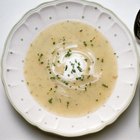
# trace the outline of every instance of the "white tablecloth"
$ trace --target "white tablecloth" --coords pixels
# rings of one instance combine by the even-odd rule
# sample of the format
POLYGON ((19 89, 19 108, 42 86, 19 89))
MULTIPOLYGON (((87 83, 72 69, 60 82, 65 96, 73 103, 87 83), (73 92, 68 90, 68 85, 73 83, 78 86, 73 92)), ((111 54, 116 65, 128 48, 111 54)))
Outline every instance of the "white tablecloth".
MULTIPOLYGON (((63 138, 49 133, 43 132, 35 127, 30 125, 15 111, 9 102, 7 98, 3 89, 2 83, 0 81, 0 140, 61 140, 66 139, 68 138, 63 138)), ((97 133, 84 136, 83 137, 75 138, 73 139, 80 140, 140 140, 139 114, 139 91, 137 90, 136 94, 131 104, 127 110, 119 117, 115 123, 111 124, 101 131, 97 133)), ((4 43, 9 32, 14 25, 22 16, 24 14, 29 10, 35 7, 39 4, 48 0, 0 0, 0 56, 1 54, 3 49, 4 43)), ((108 8, 114 12, 128 27, 133 34, 133 26, 135 17, 137 12, 140 8, 140 0, 91 0, 99 3, 105 7, 108 8)))

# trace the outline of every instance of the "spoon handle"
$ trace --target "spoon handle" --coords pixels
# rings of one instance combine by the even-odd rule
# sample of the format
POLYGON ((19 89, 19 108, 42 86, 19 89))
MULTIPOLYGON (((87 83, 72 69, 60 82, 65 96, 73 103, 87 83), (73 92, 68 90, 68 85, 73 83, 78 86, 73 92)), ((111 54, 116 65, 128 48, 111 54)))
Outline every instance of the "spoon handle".
MULTIPOLYGON (((140 44, 140 10, 139 10, 136 16, 136 18, 134 24, 134 34, 136 38, 138 43, 140 44)), ((140 93, 139 96, 139 108, 138 106, 139 110, 139 127, 140 125, 140 93)), ((138 88, 139 90, 140 92, 140 87, 138 88)), ((140 82, 139 81, 139 83, 140 83, 140 82)))
POLYGON ((137 39, 138 43, 140 43, 140 10, 139 10, 136 17, 134 25, 134 33, 137 39))

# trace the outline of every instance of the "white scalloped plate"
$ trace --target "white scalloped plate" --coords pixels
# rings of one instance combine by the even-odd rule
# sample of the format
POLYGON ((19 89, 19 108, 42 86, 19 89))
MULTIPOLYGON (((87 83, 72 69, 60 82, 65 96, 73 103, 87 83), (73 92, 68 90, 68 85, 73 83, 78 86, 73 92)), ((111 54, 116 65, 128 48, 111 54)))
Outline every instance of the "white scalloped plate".
POLYGON ((135 48, 135 45, 131 36, 128 30, 122 22, 110 11, 106 9, 97 3, 93 3, 80 0, 61 0, 48 3, 44 3, 40 5, 36 8, 28 12, 14 27, 10 33, 6 42, 4 51, 2 59, 2 79, 6 92, 11 103, 18 112, 30 123, 36 126, 45 131, 65 136, 78 136, 99 131, 116 120, 121 113, 126 109, 132 100, 135 93, 136 87, 138 80, 139 75, 138 72, 138 61, 135 48), (25 83, 24 82, 23 63, 28 49, 31 43, 38 34, 40 32, 51 24, 60 21, 67 19, 73 19, 88 23, 96 28, 105 35, 111 44, 118 57, 118 79, 114 91, 111 96, 104 105, 97 110, 97 111, 81 117, 75 118, 67 118, 60 116, 55 115, 47 111, 40 106, 32 97, 29 92, 25 83))

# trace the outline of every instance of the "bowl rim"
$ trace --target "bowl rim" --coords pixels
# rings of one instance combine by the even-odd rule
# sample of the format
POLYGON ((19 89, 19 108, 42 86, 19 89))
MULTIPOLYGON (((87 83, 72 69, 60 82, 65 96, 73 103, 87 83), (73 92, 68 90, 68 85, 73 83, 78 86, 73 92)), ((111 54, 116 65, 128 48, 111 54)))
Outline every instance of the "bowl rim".
POLYGON ((68 137, 73 137, 80 136, 88 134, 97 132, 101 130, 105 127, 111 124, 116 121, 121 114, 127 109, 134 97, 138 82, 139 78, 139 63, 140 63, 138 59, 138 51, 136 46, 136 42, 135 42, 133 37, 129 29, 128 28, 116 14, 107 8, 106 8, 100 4, 96 2, 93 2, 85 0, 54 0, 52 1, 44 2, 33 8, 25 13, 11 29, 11 30, 8 35, 5 42, 2 54, 1 59, 0 65, 1 69, 0 73, 2 82, 4 89, 5 92, 8 98, 8 99, 13 107, 22 117, 23 118, 29 123, 34 126, 44 131, 45 132, 53 133, 54 134, 63 136, 68 137), (47 131, 43 129, 40 125, 33 123, 25 116, 24 115, 13 103, 13 102, 10 97, 8 93, 7 87, 6 86, 6 82, 3 73, 4 73, 4 69, 3 66, 5 62, 4 61, 4 57, 8 47, 7 48, 10 39, 14 33, 17 29, 17 28, 21 26, 27 18, 35 12, 38 11, 44 7, 47 7, 56 4, 63 3, 66 2, 74 2, 79 4, 82 3, 92 6, 98 5, 97 6, 102 8, 103 10, 107 11, 116 18, 127 31, 131 38, 134 45, 134 50, 136 55, 137 65, 137 71, 136 78, 137 76, 134 86, 133 91, 131 96, 132 96, 130 100, 129 100, 127 104, 121 111, 117 113, 113 119, 112 119, 107 123, 106 123, 97 129, 95 130, 89 130, 83 131, 76 133, 72 134, 66 133, 61 132, 57 130, 52 130, 48 129, 47 131))

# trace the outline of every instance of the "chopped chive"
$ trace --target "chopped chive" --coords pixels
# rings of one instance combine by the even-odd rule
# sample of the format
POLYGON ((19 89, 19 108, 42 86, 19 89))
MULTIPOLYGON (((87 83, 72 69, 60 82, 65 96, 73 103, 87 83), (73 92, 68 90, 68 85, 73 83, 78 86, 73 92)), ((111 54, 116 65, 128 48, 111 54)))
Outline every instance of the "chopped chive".
POLYGON ((96 99, 96 102, 98 102, 98 99, 96 99))
POLYGON ((52 102, 53 98, 51 98, 47 101, 51 104, 52 104, 52 102))
POLYGON ((81 72, 82 72, 82 68, 79 66, 77 66, 77 69, 81 72))
POLYGON ((50 77, 50 79, 55 80, 55 77, 50 77))
POLYGON ((66 85, 70 84, 68 82, 64 81, 62 82, 66 85))
POLYGON ((72 69, 71 73, 76 73, 75 69, 72 69))
POLYGON ((70 103, 67 101, 67 108, 68 108, 70 103))
POLYGON ((60 79, 59 75, 56 75, 56 78, 59 79, 60 79))
POLYGON ((87 62, 89 60, 87 59, 83 59, 87 62))
POLYGON ((65 57, 70 57, 72 54, 70 49, 69 49, 66 54, 65 57))
POLYGON ((83 44, 86 48, 87 44, 86 41, 83 41, 83 44))
POLYGON ((108 85, 104 84, 102 84, 103 87, 108 88, 108 85))
POLYGON ((54 54, 56 52, 54 51, 50 54, 54 54))
POLYGON ((103 57, 101 60, 102 64, 104 61, 103 57))
POLYGON ((75 63, 77 63, 77 60, 75 58, 75 63))
POLYGON ((41 57, 44 55, 41 53, 40 56, 41 57))
POLYGON ((90 77, 90 75, 88 75, 87 78, 88 80, 90 77))
POLYGON ((65 71, 66 71, 68 67, 66 64, 65 71))
POLYGON ((52 89, 51 87, 49 91, 52 91, 52 89))

